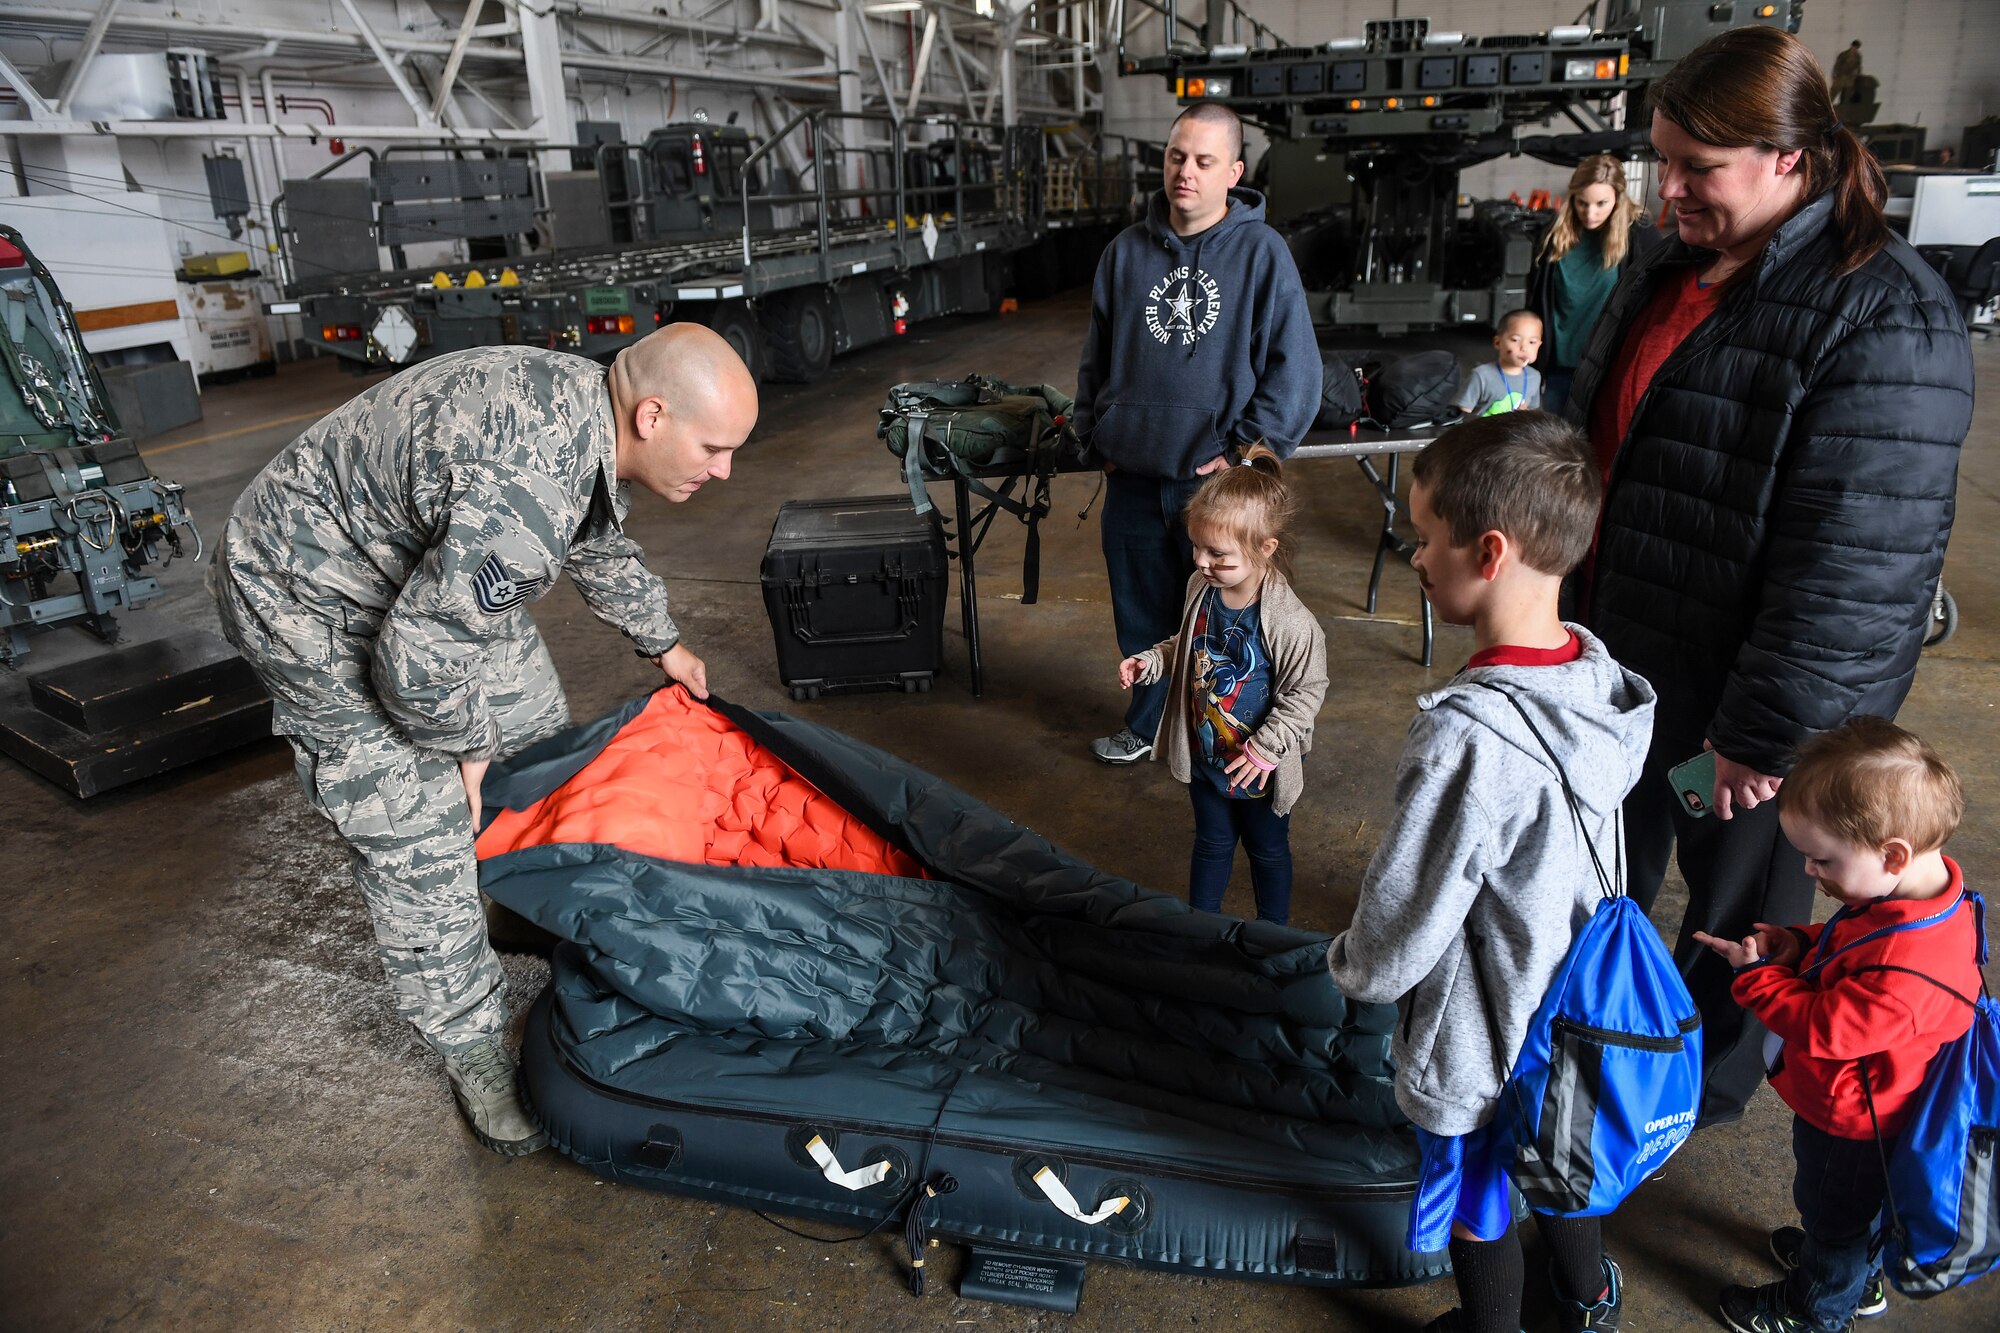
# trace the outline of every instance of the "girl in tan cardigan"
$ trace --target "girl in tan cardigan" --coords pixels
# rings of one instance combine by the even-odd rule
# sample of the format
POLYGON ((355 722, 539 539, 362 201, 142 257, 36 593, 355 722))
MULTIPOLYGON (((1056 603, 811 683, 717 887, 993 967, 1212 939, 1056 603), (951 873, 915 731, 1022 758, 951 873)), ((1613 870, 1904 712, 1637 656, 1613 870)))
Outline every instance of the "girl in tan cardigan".
POLYGON ((1177 636, 1120 663, 1121 687, 1169 680, 1169 692, 1153 754, 1164 754, 1175 778, 1189 785, 1196 830, 1189 884, 1190 903, 1199 910, 1219 912, 1239 840, 1249 856, 1259 919, 1283 924, 1288 920, 1292 877, 1288 815, 1303 786, 1302 760, 1328 683, 1323 630, 1291 589, 1289 527, 1295 510, 1274 454, 1259 445, 1244 465, 1225 468, 1205 482, 1187 506, 1186 520, 1196 564, 1177 636))

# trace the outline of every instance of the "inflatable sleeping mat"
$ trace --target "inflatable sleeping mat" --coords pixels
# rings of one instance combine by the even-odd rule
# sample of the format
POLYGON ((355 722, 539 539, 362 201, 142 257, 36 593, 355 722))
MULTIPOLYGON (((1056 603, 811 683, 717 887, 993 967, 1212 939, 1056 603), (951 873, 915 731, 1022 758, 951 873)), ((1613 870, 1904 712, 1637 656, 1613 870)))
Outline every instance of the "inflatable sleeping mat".
POLYGON ((488 773, 481 881, 494 899, 557 935, 550 983, 527 1019, 522 1088, 556 1148, 601 1176, 630 1184, 864 1228, 893 1225, 954 1240, 1184 1271, 1329 1285, 1405 1283, 1448 1273, 1445 1254, 1410 1254, 1402 1243, 1418 1165, 1413 1135, 1393 1103, 1388 1051, 1394 1008, 1347 1002, 1326 974, 1325 936, 1211 915, 1093 868, 917 768, 819 725, 692 697, 673 686, 533 747, 488 773))

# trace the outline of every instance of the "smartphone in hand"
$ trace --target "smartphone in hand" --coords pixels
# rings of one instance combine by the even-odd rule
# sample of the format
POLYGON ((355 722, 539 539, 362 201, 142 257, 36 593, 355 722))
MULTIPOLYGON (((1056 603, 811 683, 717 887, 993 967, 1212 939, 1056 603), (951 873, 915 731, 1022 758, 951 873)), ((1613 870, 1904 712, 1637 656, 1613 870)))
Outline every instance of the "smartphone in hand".
POLYGON ((1716 779, 1716 756, 1714 751, 1706 749, 1699 754, 1670 769, 1667 776, 1683 809, 1694 817, 1706 817, 1710 811, 1716 779))

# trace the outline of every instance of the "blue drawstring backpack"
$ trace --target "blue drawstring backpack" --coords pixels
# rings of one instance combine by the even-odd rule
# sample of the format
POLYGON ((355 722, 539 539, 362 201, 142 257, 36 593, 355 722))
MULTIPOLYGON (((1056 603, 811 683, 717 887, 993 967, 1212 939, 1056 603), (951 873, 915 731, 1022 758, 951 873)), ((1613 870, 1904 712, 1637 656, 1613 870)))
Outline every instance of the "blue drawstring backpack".
MULTIPOLYGON (((1912 1116, 1891 1150, 1885 1147, 1875 1115, 1865 1058, 1857 1063, 1879 1151, 1884 1152, 1888 1221, 1882 1241, 1884 1269, 1899 1293, 1920 1298, 1939 1294, 2000 1267, 2000 1083, 2000 1007, 1984 992, 1976 1002, 1922 972, 1886 966, 1876 970, 1910 971, 1974 1009, 1973 1023, 1965 1034, 1942 1047, 1931 1061, 1912 1116)), ((1983 968, 1988 956, 1983 904, 1979 895, 1964 890, 1958 905, 1969 904, 1975 916, 1977 961, 1983 968)), ((1948 918, 1948 911, 1921 923, 1927 925, 1948 918)))
POLYGON ((1498 1116, 1512 1149, 1511 1177, 1532 1209, 1557 1216, 1595 1216, 1609 1213, 1665 1162, 1693 1131, 1702 1091, 1700 1018, 1679 970, 1644 912, 1605 868, 1585 830, 1582 808, 1552 748, 1512 692, 1479 682, 1508 698, 1551 762, 1595 873, 1604 899, 1573 942, 1534 1018, 1502 1090, 1498 1116))

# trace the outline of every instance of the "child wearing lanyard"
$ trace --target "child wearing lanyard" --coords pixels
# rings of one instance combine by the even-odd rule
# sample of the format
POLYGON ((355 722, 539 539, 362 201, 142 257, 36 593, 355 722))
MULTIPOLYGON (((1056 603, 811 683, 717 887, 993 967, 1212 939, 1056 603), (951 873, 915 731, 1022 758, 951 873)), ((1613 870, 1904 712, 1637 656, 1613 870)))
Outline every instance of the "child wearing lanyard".
POLYGON ((1477 366, 1467 380, 1455 405, 1468 416, 1479 417, 1520 410, 1539 409, 1542 404, 1542 377, 1532 364, 1539 352, 1543 336, 1542 319, 1531 310, 1516 309, 1501 318, 1493 342, 1497 361, 1477 366))

